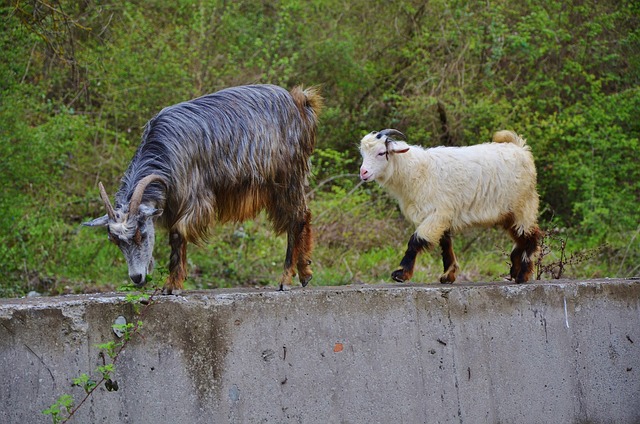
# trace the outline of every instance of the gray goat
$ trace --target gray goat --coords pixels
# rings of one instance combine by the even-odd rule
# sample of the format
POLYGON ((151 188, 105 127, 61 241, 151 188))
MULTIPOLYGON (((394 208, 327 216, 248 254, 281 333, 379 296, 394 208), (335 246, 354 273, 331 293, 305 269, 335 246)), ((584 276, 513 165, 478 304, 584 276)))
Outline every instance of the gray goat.
POLYGON ((309 159, 315 147, 318 118, 323 103, 318 89, 296 87, 289 92, 275 85, 250 85, 230 88, 165 108, 147 123, 139 146, 123 178, 115 199, 115 208, 110 202, 103 185, 99 183, 100 193, 108 214, 83 224, 89 226, 106 226, 110 240, 120 248, 127 261, 130 279, 138 286, 143 286, 153 267, 154 221, 168 230, 171 249, 169 268, 170 274, 163 289, 167 294, 182 287, 187 274, 186 247, 188 242, 202 245, 207 239, 209 227, 215 222, 241 222, 254 217, 265 208, 277 234, 287 232, 288 240, 283 274, 280 280, 280 289, 291 283, 296 265, 302 287, 306 286, 313 276, 310 268, 312 245, 311 214, 306 204, 305 193, 309 172, 309 159))

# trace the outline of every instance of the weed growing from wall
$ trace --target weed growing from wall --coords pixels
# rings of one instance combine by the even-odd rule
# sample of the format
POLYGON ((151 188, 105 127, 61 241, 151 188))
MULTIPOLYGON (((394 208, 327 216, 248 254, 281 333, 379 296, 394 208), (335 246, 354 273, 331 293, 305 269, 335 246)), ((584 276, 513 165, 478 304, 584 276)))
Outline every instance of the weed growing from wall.
POLYGON ((545 274, 552 279, 560 279, 564 276, 568 267, 575 266, 593 259, 596 257, 608 247, 606 244, 595 248, 571 253, 567 255, 567 246, 569 239, 568 235, 564 235, 558 227, 545 230, 541 239, 538 257, 535 264, 536 272, 536 280, 540 280, 545 274))
POLYGON ((70 395, 66 393, 62 395, 48 408, 41 412, 45 415, 50 415, 54 424, 66 424, 103 383, 108 392, 117 391, 120 387, 115 377, 117 361, 128 344, 140 331, 143 327, 143 318, 155 302, 155 296, 160 293, 161 289, 156 287, 151 294, 136 292, 137 288, 131 284, 119 288, 120 291, 127 291, 125 301, 133 306, 134 314, 138 316, 135 322, 117 322, 112 325, 112 329, 121 340, 95 345, 100 350, 99 357, 103 363, 90 373, 84 373, 72 379, 72 386, 81 387, 85 393, 84 397, 76 404, 75 399, 70 395))

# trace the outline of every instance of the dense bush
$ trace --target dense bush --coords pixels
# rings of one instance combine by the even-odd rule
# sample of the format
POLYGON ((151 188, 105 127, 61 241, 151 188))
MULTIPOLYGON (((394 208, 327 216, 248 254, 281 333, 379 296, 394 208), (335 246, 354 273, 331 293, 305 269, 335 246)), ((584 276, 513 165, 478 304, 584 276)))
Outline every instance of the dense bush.
MULTIPOLYGON (((572 251, 599 248, 584 266, 570 269, 573 276, 637 275, 640 256, 640 166, 640 123, 636 116, 640 108, 640 6, 635 1, 571 2, 441 2, 401 1, 387 2, 318 0, 177 2, 12 0, 2 8, 0 75, 0 262, 3 273, 0 295, 19 295, 31 290, 55 292, 112 288, 127 277, 122 257, 101 233, 79 228, 82 220, 104 213, 95 186, 100 179, 112 194, 138 142, 143 124, 164 106, 233 85, 259 83, 321 85, 326 99, 317 153, 313 157, 312 199, 318 230, 316 272, 320 284, 381 280, 394 266, 411 231, 387 197, 374 187, 357 185, 358 141, 364 132, 393 126, 408 134, 410 143, 426 145, 464 145, 487 141, 494 130, 510 127, 528 138, 537 159, 543 225, 560 230, 572 251)), ((190 255, 193 286, 271 282, 279 275, 283 240, 275 239, 261 219, 255 223, 217 228, 211 245, 190 255)), ((497 278, 500 272, 484 264, 504 261, 495 245, 509 242, 490 236, 472 236, 475 245, 459 241, 459 248, 470 252, 471 279, 497 278)), ((158 242, 158 258, 167 258, 166 246, 158 242)), ((434 259, 426 254, 423 263, 431 268, 434 259)), ((418 278, 435 279, 430 271, 418 278)))

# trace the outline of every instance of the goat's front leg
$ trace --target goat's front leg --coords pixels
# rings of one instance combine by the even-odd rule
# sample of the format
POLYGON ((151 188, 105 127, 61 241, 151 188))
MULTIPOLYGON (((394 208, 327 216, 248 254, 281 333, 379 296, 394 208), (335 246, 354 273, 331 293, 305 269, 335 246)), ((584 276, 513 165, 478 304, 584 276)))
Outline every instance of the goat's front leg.
POLYGON ((171 250, 169 268, 169 276, 163 289, 163 293, 171 295, 174 289, 183 289, 183 283, 187 276, 187 264, 186 251, 187 243, 183 236, 179 232, 171 231, 169 236, 171 250))
POLYGON ((417 255, 422 251, 430 248, 430 243, 418 236, 415 232, 409 240, 407 249, 403 258, 400 263, 400 267, 391 274, 392 278, 398 282, 403 282, 411 279, 413 275, 417 255))
POLYGON ((460 270, 453 248, 452 238, 449 231, 446 231, 440 240, 440 244, 442 251, 443 264, 444 268, 444 273, 440 277, 440 282, 444 284, 455 282, 457 272, 460 270))

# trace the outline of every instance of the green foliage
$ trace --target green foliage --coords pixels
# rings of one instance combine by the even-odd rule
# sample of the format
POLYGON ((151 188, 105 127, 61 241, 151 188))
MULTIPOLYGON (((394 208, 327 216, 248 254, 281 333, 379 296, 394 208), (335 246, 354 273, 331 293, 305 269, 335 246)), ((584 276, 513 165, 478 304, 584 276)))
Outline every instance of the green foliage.
POLYGON ((78 377, 72 379, 73 383, 73 386, 77 386, 82 388, 88 395, 97 385, 96 381, 90 378, 88 375, 83 373, 78 377))
POLYGON ((340 186, 347 188, 352 188, 355 180, 353 177, 357 176, 358 163, 351 150, 340 151, 332 148, 320 148, 315 151, 311 160, 313 173, 315 178, 313 182, 315 185, 314 190, 322 189, 322 186, 328 183, 339 179, 340 186))
MULTIPOLYGON (((527 137, 537 160, 543 220, 571 235, 567 247, 582 251, 606 244, 605 252, 591 258, 598 263, 583 275, 637 275, 640 252, 638 233, 640 189, 639 144, 640 9, 636 1, 607 1, 586 5, 581 2, 466 2, 422 2, 407 0, 384 2, 317 0, 174 2, 83 2, 36 0, 28 2, 11 1, 0 7, 3 17, 0 35, 0 145, 0 262, 3 273, 0 296, 19 296, 32 290, 51 293, 115 289, 127 278, 125 260, 100 230, 80 229, 81 221, 104 214, 95 184, 101 180, 111 195, 117 190, 119 180, 139 141, 143 124, 165 106, 233 85, 257 83, 320 85, 326 99, 313 166, 310 197, 319 232, 316 251, 316 283, 342 283, 386 277, 386 268, 393 268, 411 230, 397 214, 397 207, 375 188, 358 185, 358 140, 369 131, 394 126, 407 134, 411 143, 429 146, 443 144, 464 145, 487 141, 496 129, 511 128, 527 137), (366 238, 371 231, 361 222, 376 222, 379 236, 366 238)), ((274 283, 281 271, 284 239, 273 234, 263 216, 258 221, 214 229, 209 246, 190 249, 191 287, 274 283)), ((482 277, 496 274, 482 254, 494 241, 481 237, 475 262, 482 277)), ((165 262, 168 247, 158 240, 156 257, 165 262)))
POLYGON ((142 328, 143 324, 143 318, 147 310, 153 305, 154 297, 160 290, 155 288, 153 294, 143 293, 132 293, 130 284, 125 291, 130 291, 125 299, 135 307, 142 303, 146 304, 144 309, 134 308, 134 312, 138 316, 137 323, 113 324, 112 328, 116 334, 121 335, 121 341, 111 341, 94 346, 100 351, 98 356, 102 361, 102 365, 97 366, 93 372, 96 377, 92 378, 90 374, 83 373, 76 377, 72 378, 72 386, 83 388, 85 394, 77 405, 72 395, 66 394, 61 395, 50 407, 41 412, 45 415, 51 415, 54 424, 67 422, 72 419, 74 415, 93 394, 96 389, 103 384, 108 391, 117 391, 119 387, 117 381, 113 379, 116 372, 116 363, 125 348, 142 328), (106 362, 108 357, 111 362, 106 362))
POLYGON ((63 394, 57 399, 55 403, 48 408, 41 412, 45 415, 51 415, 53 424, 57 424, 66 421, 64 417, 68 416, 72 410, 74 405, 73 397, 67 394, 63 394))
POLYGON ((640 193, 640 167, 634 159, 639 153, 640 126, 634 116, 640 106, 640 90, 634 89, 608 96, 596 93, 586 102, 579 102, 542 124, 539 139, 542 154, 537 166, 541 167, 540 183, 544 198, 558 197, 563 200, 551 212, 561 216, 562 222, 570 226, 580 226, 587 235, 593 236, 596 242, 603 242, 607 233, 625 231, 634 228, 640 220, 637 200, 640 193))
MULTIPOLYGON (((107 356, 112 359, 117 355, 118 351, 121 346, 121 343, 117 343, 113 341, 112 341, 105 343, 96 345, 96 348, 106 352, 107 356)), ((127 328, 127 331, 131 330, 131 328, 127 328)), ((116 325, 114 323, 114 329, 116 325)))

